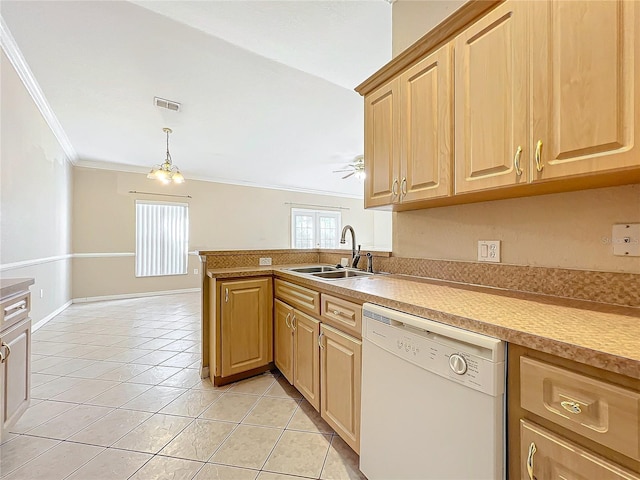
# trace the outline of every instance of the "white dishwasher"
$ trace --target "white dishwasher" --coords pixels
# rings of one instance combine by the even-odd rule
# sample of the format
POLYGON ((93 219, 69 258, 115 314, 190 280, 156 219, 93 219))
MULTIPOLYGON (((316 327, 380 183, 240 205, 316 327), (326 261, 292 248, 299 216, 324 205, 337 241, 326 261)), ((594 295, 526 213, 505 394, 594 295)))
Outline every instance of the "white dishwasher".
POLYGON ((505 478, 505 343, 497 339, 372 304, 365 303, 363 307, 362 391, 360 469, 370 480, 501 480, 505 478))

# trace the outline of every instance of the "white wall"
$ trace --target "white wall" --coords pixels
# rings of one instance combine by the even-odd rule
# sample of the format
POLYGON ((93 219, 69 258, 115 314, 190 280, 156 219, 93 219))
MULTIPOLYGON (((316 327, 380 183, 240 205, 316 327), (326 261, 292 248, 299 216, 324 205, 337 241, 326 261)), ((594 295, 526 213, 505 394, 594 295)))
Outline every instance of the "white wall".
POLYGON ((66 304, 71 299, 71 233, 72 167, 68 162, 62 149, 3 51, 1 55, 0 126, 0 277, 5 278, 34 277, 36 284, 31 287, 32 297, 32 317, 34 324, 66 304))

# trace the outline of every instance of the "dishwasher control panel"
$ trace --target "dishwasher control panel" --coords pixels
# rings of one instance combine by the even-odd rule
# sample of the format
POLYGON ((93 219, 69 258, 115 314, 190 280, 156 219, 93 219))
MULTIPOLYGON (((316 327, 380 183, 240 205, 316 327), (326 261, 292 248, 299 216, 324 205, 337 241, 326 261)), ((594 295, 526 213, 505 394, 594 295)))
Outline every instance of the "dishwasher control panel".
MULTIPOLYGON (((432 331, 403 323, 379 314, 373 315, 365 310, 363 314, 363 340, 370 342, 421 368, 489 395, 500 395, 504 393, 505 367, 503 360, 496 362, 485 358, 484 350, 475 345, 453 338, 455 332, 446 336, 432 331)), ((492 338, 496 348, 504 349, 504 343, 492 338)), ((467 334, 472 332, 463 331, 467 334)))

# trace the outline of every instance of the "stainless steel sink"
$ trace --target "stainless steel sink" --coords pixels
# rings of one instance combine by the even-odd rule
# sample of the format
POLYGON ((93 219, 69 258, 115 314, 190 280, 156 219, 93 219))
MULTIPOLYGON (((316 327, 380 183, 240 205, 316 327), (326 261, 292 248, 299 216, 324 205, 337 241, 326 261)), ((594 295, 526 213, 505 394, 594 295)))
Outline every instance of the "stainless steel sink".
POLYGON ((310 266, 308 267, 302 267, 290 268, 289 270, 294 272, 301 273, 307 273, 312 274, 324 272, 333 272, 339 270, 335 267, 329 266, 310 266))
POLYGON ((311 274, 312 276, 325 279, 340 279, 356 277, 369 276, 373 275, 373 273, 363 272, 365 271, 347 270, 340 270, 336 269, 335 271, 320 272, 311 274))

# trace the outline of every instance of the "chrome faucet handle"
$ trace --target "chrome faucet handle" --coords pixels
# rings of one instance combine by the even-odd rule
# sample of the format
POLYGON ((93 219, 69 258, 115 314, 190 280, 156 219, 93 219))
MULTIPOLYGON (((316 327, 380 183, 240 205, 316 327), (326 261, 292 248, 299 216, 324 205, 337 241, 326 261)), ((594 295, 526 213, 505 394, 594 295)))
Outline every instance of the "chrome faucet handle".
POLYGON ((367 272, 372 273, 373 273, 373 257, 371 253, 369 252, 368 251, 366 255, 367 259, 367 272))

